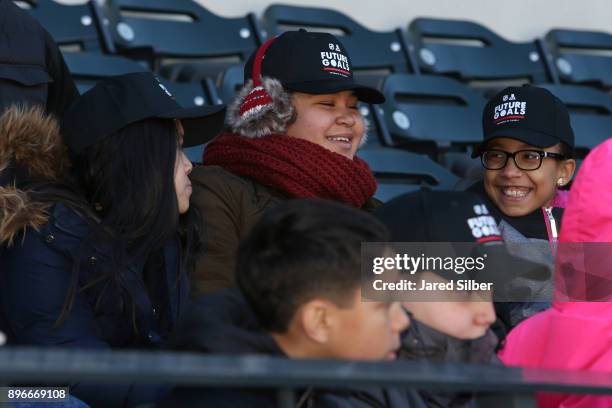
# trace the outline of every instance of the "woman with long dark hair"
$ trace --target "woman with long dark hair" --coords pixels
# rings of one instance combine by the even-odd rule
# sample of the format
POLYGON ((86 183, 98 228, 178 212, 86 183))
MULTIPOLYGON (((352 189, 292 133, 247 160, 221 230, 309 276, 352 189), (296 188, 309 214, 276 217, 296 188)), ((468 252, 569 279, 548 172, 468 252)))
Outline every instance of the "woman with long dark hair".
MULTIPOLYGON (((109 349, 163 347, 188 299, 187 271, 191 263, 190 254, 197 243, 197 214, 189 208, 191 165, 181 147, 202 143, 220 131, 224 113, 222 107, 182 109, 162 85, 148 72, 112 78, 97 85, 85 94, 66 112, 60 136, 56 122, 35 109, 12 108, 0 118, 0 168, 4 187, 0 187, 0 259, 2 266, 0 293, 0 327, 7 335, 9 344, 109 349)), ((71 386, 71 392, 92 406, 128 406, 155 400, 163 390, 127 385, 112 387, 82 384, 71 386)))

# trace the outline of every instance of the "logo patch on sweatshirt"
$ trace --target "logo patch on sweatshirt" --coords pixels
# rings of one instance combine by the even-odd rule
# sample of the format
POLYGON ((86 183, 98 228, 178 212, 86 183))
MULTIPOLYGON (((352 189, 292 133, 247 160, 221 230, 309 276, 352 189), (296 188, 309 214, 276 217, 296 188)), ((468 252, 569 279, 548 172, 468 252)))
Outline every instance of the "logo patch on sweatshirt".
POLYGON ((486 206, 480 204, 472 206, 476 216, 471 218, 467 219, 467 223, 476 242, 480 243, 490 241, 502 241, 501 233, 493 216, 490 215, 486 206))

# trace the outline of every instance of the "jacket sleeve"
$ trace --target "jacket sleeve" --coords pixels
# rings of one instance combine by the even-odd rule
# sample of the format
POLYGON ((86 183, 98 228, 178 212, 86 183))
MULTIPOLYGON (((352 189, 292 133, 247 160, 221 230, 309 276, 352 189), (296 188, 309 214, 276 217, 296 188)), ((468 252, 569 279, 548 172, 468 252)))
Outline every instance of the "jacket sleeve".
POLYGON ((203 239, 204 243, 202 251, 198 254, 192 284, 192 295, 195 296, 234 286, 234 272, 238 247, 240 241, 242 225, 241 219, 243 215, 241 213, 243 192, 240 185, 227 172, 217 167, 208 166, 195 168, 191 176, 193 187, 192 205, 196 206, 202 215, 203 223, 203 239))
POLYGON ((101 340, 91 311, 82 295, 77 293, 70 313, 62 325, 55 327, 55 323, 61 312, 70 282, 70 262, 68 258, 45 243, 43 235, 29 230, 22 242, 6 252, 6 259, 2 261, 7 267, 2 290, 2 301, 5 313, 9 318, 12 337, 11 341, 19 344, 53 346, 58 345, 83 348, 109 348, 108 344, 101 340))
POLYGON ((44 30, 45 40, 45 46, 47 70, 53 81, 49 86, 46 109, 50 113, 55 114, 60 120, 65 112, 70 105, 79 95, 79 93, 59 48, 46 30, 44 30))
MULTIPOLYGON (((70 281, 70 262, 67 257, 47 244, 43 235, 29 230, 23 241, 2 252, 2 284, 0 288, 0 298, 3 314, 7 320, 9 343, 18 345, 55 346, 77 348, 110 349, 110 345, 102 339, 93 315, 88 303, 81 294, 77 294, 71 310, 62 326, 55 327, 55 323, 61 311, 70 281)), ((113 385, 84 383, 70 384, 72 394, 83 400, 92 407, 128 407, 135 404, 154 400, 164 390, 154 387, 135 386, 128 384, 113 385)))

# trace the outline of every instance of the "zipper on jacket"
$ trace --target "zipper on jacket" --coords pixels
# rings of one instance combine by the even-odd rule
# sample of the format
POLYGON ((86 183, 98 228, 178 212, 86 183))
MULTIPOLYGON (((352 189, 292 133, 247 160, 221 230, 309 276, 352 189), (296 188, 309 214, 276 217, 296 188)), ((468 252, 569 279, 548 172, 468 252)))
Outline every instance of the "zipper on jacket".
POLYGON ((549 245, 554 258, 556 256, 557 242, 558 235, 557 224, 552 212, 553 206, 549 207, 543 207, 544 214, 548 218, 545 223, 546 225, 549 238, 549 245))
POLYGON ((557 230, 556 221, 552 213, 552 207, 544 207, 544 209, 545 213, 548 218, 548 223, 550 227, 551 239, 553 242, 557 240, 558 234, 557 230))

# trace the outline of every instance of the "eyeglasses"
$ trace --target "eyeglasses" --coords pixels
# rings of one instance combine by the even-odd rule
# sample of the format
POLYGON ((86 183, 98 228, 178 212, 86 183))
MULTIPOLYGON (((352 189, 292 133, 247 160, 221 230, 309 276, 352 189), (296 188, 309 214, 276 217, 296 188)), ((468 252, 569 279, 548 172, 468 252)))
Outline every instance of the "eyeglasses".
POLYGON ((522 170, 529 171, 536 170, 540 168, 543 159, 547 157, 560 160, 564 160, 565 156, 561 154, 535 150, 520 150, 513 153, 500 150, 485 150, 481 156, 481 160, 483 167, 489 170, 499 170, 505 167, 509 157, 513 158, 516 167, 522 170))

